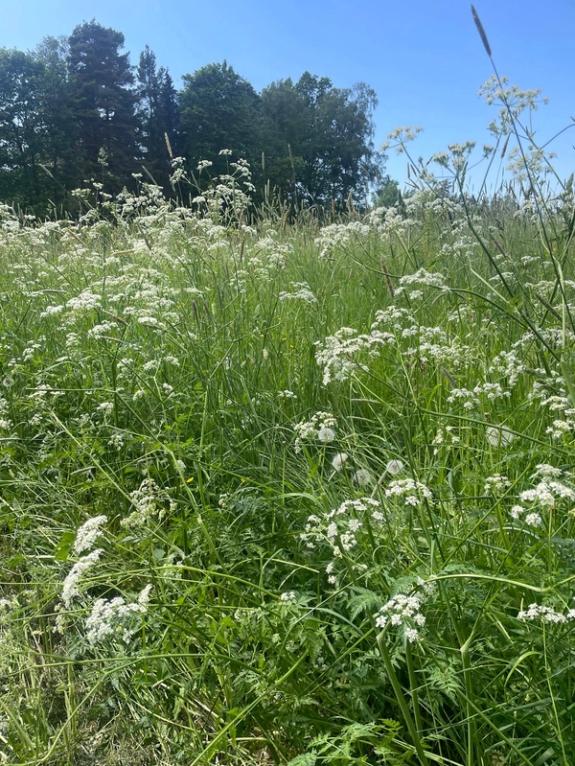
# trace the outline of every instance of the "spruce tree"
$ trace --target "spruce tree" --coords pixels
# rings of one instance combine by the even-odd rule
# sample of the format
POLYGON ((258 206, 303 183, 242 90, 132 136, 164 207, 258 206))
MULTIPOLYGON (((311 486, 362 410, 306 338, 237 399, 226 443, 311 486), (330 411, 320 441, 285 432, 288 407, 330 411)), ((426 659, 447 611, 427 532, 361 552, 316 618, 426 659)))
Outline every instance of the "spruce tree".
POLYGON ((134 80, 127 53, 120 52, 124 44, 124 37, 121 33, 92 21, 76 27, 69 39, 69 68, 73 117, 78 129, 79 148, 84 176, 103 181, 109 191, 116 192, 131 181, 130 174, 135 171, 138 151, 137 142, 137 122, 135 112, 137 96, 132 87, 134 80))
POLYGON ((177 153, 177 124, 178 120, 176 94, 171 77, 164 67, 157 68, 155 55, 147 46, 141 54, 137 74, 139 137, 143 165, 150 176, 167 190, 169 186, 170 160, 170 151, 177 153))

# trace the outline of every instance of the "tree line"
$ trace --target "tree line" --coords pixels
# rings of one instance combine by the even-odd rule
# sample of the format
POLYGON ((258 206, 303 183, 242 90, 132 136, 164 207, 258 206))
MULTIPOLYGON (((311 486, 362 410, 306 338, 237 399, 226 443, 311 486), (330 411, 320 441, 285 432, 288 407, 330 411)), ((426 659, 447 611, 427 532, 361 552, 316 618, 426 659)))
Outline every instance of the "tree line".
POLYGON ((375 92, 363 82, 350 89, 337 87, 327 78, 305 73, 296 81, 289 78, 271 83, 259 93, 226 62, 210 64, 184 76, 182 87, 178 91, 167 69, 159 65, 152 50, 147 46, 133 67, 124 48, 124 34, 91 21, 77 26, 68 38, 47 38, 34 50, 30 52, 0 48, 0 201, 37 213, 70 211, 73 207, 72 190, 93 180, 111 195, 134 185, 134 174, 142 173, 170 193, 171 158, 182 155, 192 173, 200 160, 211 160, 213 173, 225 172, 227 157, 218 153, 225 148, 250 162, 258 196, 277 194, 283 199, 317 205, 363 204, 371 187, 381 176, 382 158, 373 147, 375 92))

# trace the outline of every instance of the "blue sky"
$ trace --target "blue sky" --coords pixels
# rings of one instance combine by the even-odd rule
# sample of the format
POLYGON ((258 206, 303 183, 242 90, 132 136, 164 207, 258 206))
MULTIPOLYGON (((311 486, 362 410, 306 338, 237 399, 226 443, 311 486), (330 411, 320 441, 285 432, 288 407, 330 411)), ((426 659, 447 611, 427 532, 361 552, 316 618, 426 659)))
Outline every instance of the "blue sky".
MULTIPOLYGON (((67 35, 77 23, 94 18, 123 32, 134 64, 144 44, 150 44, 160 63, 168 67, 178 85, 180 76, 205 64, 225 59, 258 89, 281 77, 297 77, 305 70, 330 77, 337 86, 347 87, 364 80, 376 90, 379 100, 376 116, 376 144, 381 144, 389 131, 400 125, 416 125, 425 129, 414 146, 414 154, 426 157, 451 143, 474 139, 480 146, 490 140, 485 127, 494 112, 479 99, 476 91, 492 71, 472 22, 467 0, 414 0, 403 2, 385 0, 316 0, 284 2, 265 0, 89 0, 0 0, 0 46, 31 49, 46 35, 67 35)), ((575 118, 573 47, 575 0, 476 0, 476 6, 486 28, 499 71, 523 88, 541 88, 551 101, 536 113, 534 123, 540 141, 545 141, 575 118)), ((559 173, 565 177, 575 166, 575 128, 555 143, 559 173)), ((390 156, 387 171, 396 178, 405 179, 405 158, 390 156)))

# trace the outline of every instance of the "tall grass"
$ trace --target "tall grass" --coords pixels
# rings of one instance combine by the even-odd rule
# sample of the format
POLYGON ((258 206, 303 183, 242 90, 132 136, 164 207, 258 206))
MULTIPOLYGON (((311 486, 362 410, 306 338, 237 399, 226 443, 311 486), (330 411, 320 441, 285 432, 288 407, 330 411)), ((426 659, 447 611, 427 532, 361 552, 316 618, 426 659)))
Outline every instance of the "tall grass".
MULTIPOLYGON (((0 492, 2 535, 0 626, 0 762, 25 765, 330 764, 569 765, 575 736, 573 663, 575 520, 573 362, 573 195, 567 184, 551 200, 532 176, 528 199, 473 200, 464 191, 470 148, 463 145, 436 159, 451 177, 453 195, 421 166, 420 189, 405 200, 405 210, 379 210, 321 227, 311 218, 294 224, 270 209, 255 225, 248 221, 249 170, 240 162, 190 209, 170 205, 152 186, 142 185, 141 194, 102 204, 94 190, 82 192, 87 210, 79 222, 22 223, 3 207, 0 252, 0 492)), ((186 175, 176 161, 174 183, 186 185, 186 175)))

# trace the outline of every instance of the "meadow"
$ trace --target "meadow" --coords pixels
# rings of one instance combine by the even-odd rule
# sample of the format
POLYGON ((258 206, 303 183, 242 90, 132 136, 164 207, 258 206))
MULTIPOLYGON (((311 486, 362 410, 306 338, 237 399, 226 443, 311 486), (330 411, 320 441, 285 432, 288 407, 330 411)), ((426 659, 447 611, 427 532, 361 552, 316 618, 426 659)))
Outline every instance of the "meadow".
MULTIPOLYGON (((303 209, 296 217, 278 205, 249 216, 250 168, 229 158, 229 170, 188 206, 165 200, 158 188, 141 180, 139 193, 109 199, 94 185, 77 193, 84 212, 77 220, 29 221, 5 205, 0 212, 0 764, 119 766, 425 764, 448 766, 569 766, 575 741, 574 662, 575 455, 573 196, 569 185, 553 197, 534 194, 477 199, 447 191, 422 171, 420 187, 396 207, 347 212, 328 222, 303 209)), ((463 178, 470 146, 462 145, 435 160, 459 182, 463 178)), ((174 160, 173 184, 185 188, 185 170, 174 160)))

